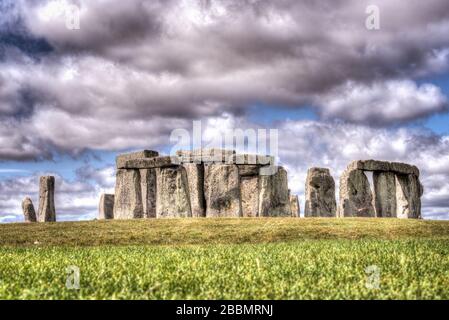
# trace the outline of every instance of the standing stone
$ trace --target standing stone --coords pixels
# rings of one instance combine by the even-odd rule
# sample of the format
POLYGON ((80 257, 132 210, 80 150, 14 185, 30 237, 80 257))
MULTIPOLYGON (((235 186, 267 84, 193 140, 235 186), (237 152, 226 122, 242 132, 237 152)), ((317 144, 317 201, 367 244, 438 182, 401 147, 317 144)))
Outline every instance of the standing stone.
POLYGON ((236 165, 222 164, 210 164, 205 166, 205 177, 204 190, 206 202, 206 217, 237 217, 241 216, 240 187, 238 169, 236 165))
POLYGON ((375 212, 373 204, 373 198, 368 179, 362 170, 357 169, 355 170, 346 170, 342 175, 340 179, 340 196, 339 217, 375 217, 375 212))
POLYGON ((187 176, 189 190, 191 210, 192 212, 192 217, 205 217, 205 209, 204 186, 204 165, 200 164, 192 163, 187 163, 182 165, 185 169, 187 176))
POLYGON ((141 189, 141 182, 139 170, 133 169, 117 169, 116 180, 114 206, 114 219, 124 219, 143 218, 143 209, 141 189))
POLYGON ((148 218, 156 218, 156 169, 140 169, 139 171, 141 183, 142 206, 143 210, 143 217, 148 218))
POLYGON ((304 217, 336 217, 335 183, 334 180, 330 173, 329 169, 325 168, 309 168, 305 188, 306 196, 304 217))
POLYGON ((113 219, 114 217, 114 195, 112 194, 102 194, 100 198, 99 209, 99 218, 100 220, 109 219, 113 219))
POLYGON ((291 215, 293 217, 299 217, 300 215, 300 211, 299 200, 297 195, 290 195, 290 199, 291 215))
POLYGON ((157 189, 156 196, 156 218, 192 217, 190 202, 190 198, 189 194, 187 176, 185 168, 181 166, 172 166, 174 167, 158 168, 156 170, 157 189))
POLYGON ((408 177, 410 185, 410 189, 409 200, 411 211, 410 209, 410 214, 409 218, 421 219, 422 218, 421 213, 421 199, 424 190, 422 185, 417 175, 411 174, 409 174, 408 177))
POLYGON ((274 174, 270 175, 261 175, 259 178, 259 216, 267 217, 268 216, 291 216, 291 212, 288 188, 287 173, 283 167, 277 167, 274 174))
POLYGON ((396 174, 396 191, 397 213, 397 218, 421 218, 421 197, 423 193, 423 188, 417 176, 413 174, 406 175, 404 174, 396 174))
POLYGON ((395 174, 392 172, 380 172, 376 171, 373 173, 374 195, 374 200, 376 215, 378 217, 396 217, 396 189, 395 174))
POLYGON ((259 181, 258 176, 242 176, 240 183, 241 193, 242 213, 243 217, 258 217, 258 212, 259 198, 258 200, 259 192, 259 181))
POLYGON ((28 197, 26 197, 22 202, 22 206, 24 217, 25 222, 35 222, 37 221, 34 206, 31 199, 28 197))
POLYGON ((54 176, 40 176, 39 193, 39 198, 38 221, 41 222, 52 222, 56 221, 56 217, 54 200, 54 196, 55 180, 54 176))

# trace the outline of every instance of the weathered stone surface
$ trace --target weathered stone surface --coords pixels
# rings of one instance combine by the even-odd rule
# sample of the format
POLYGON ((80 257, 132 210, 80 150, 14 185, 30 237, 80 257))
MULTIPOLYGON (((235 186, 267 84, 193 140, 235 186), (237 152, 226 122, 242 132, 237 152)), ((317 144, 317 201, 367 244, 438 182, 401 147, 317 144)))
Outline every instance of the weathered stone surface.
POLYGON ((374 171, 390 171, 401 174, 413 174, 419 177, 419 171, 417 167, 412 165, 396 162, 392 162, 373 160, 357 160, 351 162, 348 166, 347 171, 353 170, 374 171))
POLYGON ((54 200, 54 196, 55 180, 54 176, 40 176, 39 191, 39 201, 38 218, 37 216, 39 222, 52 222, 56 221, 56 217, 54 200))
POLYGON ((235 154, 233 157, 233 163, 240 165, 267 165, 274 164, 274 157, 270 156, 259 155, 251 154, 235 154))
POLYGON ((182 164, 186 171, 189 189, 190 201, 192 217, 205 217, 206 207, 205 209, 204 186, 204 165, 200 164, 192 163, 182 164))
POLYGON ((141 187, 141 182, 139 170, 129 169, 118 169, 116 175, 116 181, 114 205, 114 219, 124 219, 143 218, 143 209, 141 187))
POLYGON ((300 215, 300 211, 299 200, 297 195, 290 195, 289 199, 290 199, 291 216, 294 217, 299 217, 300 215))
POLYGON ((205 179, 204 188, 206 203, 206 217, 237 217, 241 216, 240 187, 238 169, 236 165, 222 164, 210 164, 205 166, 205 179))
POLYGON ((397 218, 421 218, 421 197, 423 193, 423 188, 417 176, 413 174, 405 175, 401 175, 397 174, 395 182, 396 182, 396 198, 397 218))
POLYGON ((140 158, 123 161, 118 162, 117 166, 121 169, 148 169, 161 168, 175 166, 179 165, 180 162, 178 158, 169 156, 160 156, 162 157, 146 158, 140 158))
POLYGON ((99 218, 100 220, 109 219, 113 219, 114 217, 114 195, 112 194, 102 194, 100 198, 99 209, 99 218))
POLYGON ((124 168, 123 166, 126 161, 134 159, 145 158, 149 158, 156 157, 160 154, 156 151, 150 150, 144 150, 142 151, 134 152, 125 154, 121 154, 116 157, 116 164, 117 168, 124 168))
POLYGON ((353 170, 374 171, 390 171, 390 163, 386 161, 368 160, 355 160, 350 163, 347 168, 348 171, 353 170))
POLYGON ((32 200, 28 197, 26 197, 22 202, 22 206, 24 217, 25 222, 36 222, 37 220, 36 214, 32 200))
POLYGON ((139 172, 140 173, 141 185, 142 204, 143 212, 143 217, 148 218, 156 218, 156 174, 155 169, 140 169, 139 172))
POLYGON ((190 202, 189 190, 186 171, 185 167, 179 166, 174 167, 158 168, 156 170, 157 189, 156 196, 156 218, 192 217, 190 202))
POLYGON ((259 173, 260 166, 258 165, 237 165, 240 177, 241 176, 257 176, 259 173))
POLYGON ((241 178, 240 185, 241 193, 242 213, 243 217, 258 217, 259 193, 259 181, 258 176, 245 176, 241 178))
POLYGON ((376 214, 377 217, 396 217, 396 191, 395 174, 392 172, 388 172, 376 171, 373 173, 374 195, 374 202, 376 214))
POLYGON ((178 150, 176 153, 182 163, 229 163, 229 164, 233 163, 234 156, 235 154, 235 150, 231 150, 215 148, 209 148, 207 149, 197 149, 192 151, 188 150, 178 150))
POLYGON ((373 198, 368 179, 362 170, 346 170, 340 178, 340 204, 338 210, 338 215, 341 217, 375 217, 375 212, 373 204, 373 198))
POLYGON ((419 177, 420 173, 418 168, 416 166, 403 163, 395 162, 391 162, 390 165, 391 171, 395 172, 399 174, 412 174, 416 176, 417 177, 419 177))
POLYGON ((305 202, 305 209, 304 213, 305 217, 336 217, 335 184, 334 180, 328 168, 309 168, 305 188, 306 197, 305 202))
POLYGON ((259 216, 291 216, 291 212, 288 189, 287 172, 283 167, 277 167, 274 175, 263 175, 259 176, 259 216))

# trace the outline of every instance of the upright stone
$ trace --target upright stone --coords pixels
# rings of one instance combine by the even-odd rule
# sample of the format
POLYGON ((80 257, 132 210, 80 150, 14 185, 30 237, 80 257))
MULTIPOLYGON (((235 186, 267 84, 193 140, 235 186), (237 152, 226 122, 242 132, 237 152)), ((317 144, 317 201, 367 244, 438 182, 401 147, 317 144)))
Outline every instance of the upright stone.
POLYGON ((406 175, 404 174, 396 174, 396 186, 397 218, 421 218, 421 197, 423 193, 423 188, 417 176, 413 174, 406 175))
POLYGON ((200 164, 192 163, 186 163, 182 165, 185 169, 187 176, 189 193, 190 197, 190 202, 192 214, 192 217, 205 217, 205 209, 204 186, 204 165, 200 164))
POLYGON ((325 168, 309 168, 305 188, 306 197, 305 204, 305 217, 336 217, 335 183, 334 180, 330 173, 329 169, 325 168))
POLYGON ((109 219, 113 219, 114 217, 114 195, 112 194, 102 194, 100 198, 99 209, 99 219, 102 220, 109 219))
POLYGON ((37 220, 35 211, 34 206, 31 199, 28 197, 26 197, 22 202, 22 206, 24 217, 25 222, 36 222, 37 220))
POLYGON ((192 217, 190 202, 190 198, 189 194, 187 176, 185 168, 181 166, 172 166, 174 167, 158 168, 156 170, 157 189, 156 196, 156 218, 192 217))
POLYGON ((206 202, 206 217, 237 217, 241 216, 240 189, 238 166, 231 164, 210 164, 205 166, 205 177, 204 190, 206 202))
POLYGON ((382 172, 376 171, 373 173, 374 195, 374 200, 376 215, 378 217, 396 217, 396 189, 395 174, 392 172, 382 172))
POLYGON ((258 217, 258 207, 259 203, 258 199, 259 191, 259 183, 258 176, 242 176, 240 183, 241 194, 242 212, 243 217, 258 217))
POLYGON ((287 174, 286 170, 282 167, 277 167, 273 175, 261 175, 259 178, 259 216, 267 217, 268 216, 291 216, 290 200, 289 198, 287 174))
POLYGON ((368 179, 362 170, 357 169, 355 170, 346 170, 342 175, 340 179, 340 204, 338 209, 340 217, 375 217, 375 212, 373 204, 373 198, 368 179))
POLYGON ((114 206, 114 219, 126 219, 143 218, 143 209, 141 187, 141 182, 139 170, 133 169, 117 169, 116 180, 114 206))
POLYGON ((142 207, 143 211, 143 217, 148 218, 156 218, 156 169, 141 169, 139 170, 141 182, 142 207))
POLYGON ((41 222, 52 222, 56 221, 56 217, 54 200, 54 196, 55 180, 54 176, 40 176, 39 193, 39 198, 38 221, 41 222))
POLYGON ((290 199, 291 215, 293 217, 300 217, 300 211, 299 200, 297 195, 290 195, 290 199))

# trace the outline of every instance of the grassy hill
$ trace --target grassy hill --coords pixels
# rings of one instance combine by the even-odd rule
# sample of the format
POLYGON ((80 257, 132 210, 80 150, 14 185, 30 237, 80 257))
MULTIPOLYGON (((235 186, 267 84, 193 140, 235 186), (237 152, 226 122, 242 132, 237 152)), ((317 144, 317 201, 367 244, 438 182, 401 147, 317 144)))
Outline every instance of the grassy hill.
POLYGON ((439 221, 387 219, 344 219, 247 218, 241 219, 187 219, 73 222, 38 224, 0 224, 0 299, 22 298, 121 299, 372 299, 449 299, 449 222, 439 221), (77 291, 66 288, 67 267, 76 266, 80 271, 80 287, 77 291))

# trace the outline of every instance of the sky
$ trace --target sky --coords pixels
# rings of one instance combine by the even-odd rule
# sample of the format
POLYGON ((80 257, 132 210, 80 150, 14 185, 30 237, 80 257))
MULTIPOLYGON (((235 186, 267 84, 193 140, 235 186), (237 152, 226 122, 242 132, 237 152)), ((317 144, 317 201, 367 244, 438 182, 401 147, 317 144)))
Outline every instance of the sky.
POLYGON ((95 219, 100 193, 114 191, 116 154, 132 150, 153 149, 167 154, 173 146, 170 136, 175 129, 193 130, 193 121, 201 121, 205 142, 230 129, 278 129, 278 162, 288 170, 290 190, 299 196, 302 211, 304 207, 304 185, 308 167, 329 167, 337 185, 340 175, 350 161, 357 159, 374 159, 405 162, 419 166, 424 190, 422 201, 424 219, 449 219, 449 2, 445 0, 370 0, 267 1, 263 0, 116 1, 108 0, 0 0, 0 222, 23 222, 21 200, 29 195, 37 207, 39 176, 52 174, 56 177, 56 205, 58 221, 95 219))

